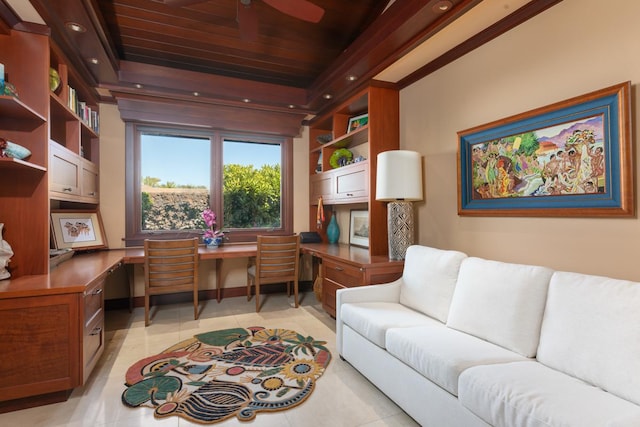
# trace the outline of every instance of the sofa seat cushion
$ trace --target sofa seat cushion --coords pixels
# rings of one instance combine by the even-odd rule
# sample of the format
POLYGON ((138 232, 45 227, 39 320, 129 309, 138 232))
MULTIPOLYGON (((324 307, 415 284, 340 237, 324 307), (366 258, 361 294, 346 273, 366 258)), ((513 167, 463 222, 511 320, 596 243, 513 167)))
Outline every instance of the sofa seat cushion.
POLYGON ((433 323, 428 325, 406 328, 394 328, 388 330, 386 339, 387 351, 428 379, 454 395, 458 395, 458 377, 467 368, 481 364, 490 364, 529 360, 521 355, 475 337, 447 327, 439 323, 433 323))
POLYGON ((383 302, 369 302, 367 303, 346 303, 341 306, 340 316, 343 323, 349 326, 361 335, 382 348, 386 348, 385 338, 387 329, 397 327, 404 327, 436 323, 442 325, 442 323, 423 314, 397 303, 383 302))
POLYGON ((400 298, 400 303, 415 310, 419 311, 444 323, 447 319, 451 301, 455 287, 461 262, 468 256, 461 252, 450 250, 445 250, 423 246, 412 245, 407 250, 402 279, 400 298))
POLYGON ((556 272, 551 280, 538 351, 538 361, 550 367, 582 379, 614 394, 640 405, 640 283, 597 276, 566 272, 556 272))
POLYGON ((491 425, 498 427, 541 427, 545 426, 606 427, 628 427, 640 425, 640 407, 575 378, 552 369, 534 361, 526 361, 495 365, 476 366, 465 370, 460 376, 458 397, 462 405, 491 425))
POLYGON ((548 287, 553 270, 544 267, 500 262, 471 257, 462 260, 457 284, 454 292, 447 325, 499 345, 528 357, 534 357, 537 349, 548 287))

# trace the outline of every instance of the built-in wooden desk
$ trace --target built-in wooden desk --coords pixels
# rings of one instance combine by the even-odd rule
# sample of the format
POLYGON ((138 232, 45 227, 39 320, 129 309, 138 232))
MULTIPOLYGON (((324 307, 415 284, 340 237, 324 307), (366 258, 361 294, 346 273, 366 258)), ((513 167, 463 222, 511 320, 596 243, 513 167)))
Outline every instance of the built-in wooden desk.
MULTIPOLYGON (((301 245, 301 252, 310 254, 321 261, 321 265, 317 269, 318 274, 322 277, 322 304, 325 311, 334 317, 336 316, 336 291, 343 288, 391 282, 401 276, 404 266, 404 261, 390 261, 387 256, 371 256, 368 249, 345 245, 317 243, 301 245)), ((315 265, 320 264, 316 261, 315 265)))
MULTIPOLYGON (((222 260, 230 258, 243 258, 256 256, 257 252, 257 245, 253 243, 251 244, 228 244, 220 246, 216 248, 208 248, 202 245, 199 249, 199 255, 201 260, 211 259, 215 259, 216 263, 216 298, 219 303, 221 300, 222 260)), ((144 264, 144 248, 140 247, 135 248, 128 248, 124 250, 123 262, 126 264, 144 264)), ((130 269, 129 274, 130 308, 132 308, 134 286, 133 279, 133 273, 130 269)))
POLYGON ((124 253, 121 249, 75 256, 55 267, 49 274, 24 276, 18 278, 0 281, 0 373, 0 412, 67 400, 72 389, 85 383, 104 350, 104 286, 107 276, 122 264, 124 253))
MULTIPOLYGON (((123 264, 140 264, 144 262, 144 248, 128 248, 76 254, 70 259, 58 265, 47 274, 28 276, 0 281, 0 397, 0 412, 66 400, 74 387, 84 384, 104 349, 104 286, 106 277, 123 264), (45 365, 47 375, 40 375, 45 365)), ((402 274, 403 261, 390 261, 385 257, 370 257, 368 250, 347 245, 303 244, 300 252, 313 255, 317 266, 322 259, 323 289, 323 308, 335 317, 335 291, 340 288, 392 281, 402 274)), ((216 298, 221 300, 221 264, 224 259, 250 257, 257 255, 257 244, 227 244, 215 249, 200 247, 200 259, 216 259, 216 298)), ((133 297, 133 280, 130 275, 130 296, 133 297)))

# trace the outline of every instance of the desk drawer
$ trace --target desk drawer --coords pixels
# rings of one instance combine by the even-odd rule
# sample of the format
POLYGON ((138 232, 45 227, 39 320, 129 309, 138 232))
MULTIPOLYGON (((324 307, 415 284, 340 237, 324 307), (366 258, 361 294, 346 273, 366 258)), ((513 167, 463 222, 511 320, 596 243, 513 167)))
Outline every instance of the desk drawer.
POLYGON ((322 296, 322 305, 324 310, 332 316, 335 317, 336 315, 336 290, 346 288, 331 280, 323 279, 322 296))
POLYGON ((83 337, 83 384, 85 383, 104 350, 104 316, 98 316, 85 326, 83 337))
POLYGON ((91 372, 95 366, 104 350, 104 291, 105 279, 103 276, 88 286, 83 294, 84 325, 82 347, 82 353, 83 365, 82 374, 83 384, 86 382, 91 372))
POLYGON ((103 317, 104 301, 104 286, 105 280, 102 279, 97 281, 86 289, 83 295, 84 299, 84 324, 88 325, 96 316, 103 317))
POLYGON ((364 283, 363 279, 364 275, 362 269, 351 265, 337 262, 326 259, 323 262, 324 270, 324 274, 326 278, 346 287, 362 286, 364 283))

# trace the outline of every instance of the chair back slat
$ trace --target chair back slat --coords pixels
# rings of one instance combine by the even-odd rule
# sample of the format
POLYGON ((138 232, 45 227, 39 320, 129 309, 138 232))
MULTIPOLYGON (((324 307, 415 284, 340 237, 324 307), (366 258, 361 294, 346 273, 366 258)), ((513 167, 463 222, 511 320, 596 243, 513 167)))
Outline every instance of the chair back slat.
POLYGON ((261 283, 276 283, 292 281, 298 277, 299 235, 292 235, 290 236, 258 236, 257 241, 256 274, 260 279, 261 283))
POLYGON ((146 239, 144 243, 145 260, 144 265, 145 287, 145 324, 148 326, 149 296, 154 295, 191 291, 194 295, 194 318, 197 318, 198 267, 199 263, 198 246, 198 238, 190 239, 158 240, 146 239))

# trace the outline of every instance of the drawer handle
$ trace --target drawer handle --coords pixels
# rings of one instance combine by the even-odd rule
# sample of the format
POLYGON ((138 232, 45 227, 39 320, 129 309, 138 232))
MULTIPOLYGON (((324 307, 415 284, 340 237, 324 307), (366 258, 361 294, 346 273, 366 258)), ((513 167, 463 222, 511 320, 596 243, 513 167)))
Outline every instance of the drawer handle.
POLYGON ((102 332, 102 328, 100 327, 95 327, 90 334, 92 336, 98 335, 102 332))
POLYGON ((91 294, 94 295, 99 295, 104 291, 102 290, 104 289, 100 288, 96 290, 91 294))
POLYGON ((96 193, 94 192, 89 192, 89 194, 88 192, 89 196, 95 196, 96 193))
POLYGON ((71 192, 72 190, 72 188, 70 187, 66 187, 68 188, 63 188, 63 191, 71 192))
POLYGON ((343 268, 336 266, 335 269, 337 271, 343 271, 343 268))

